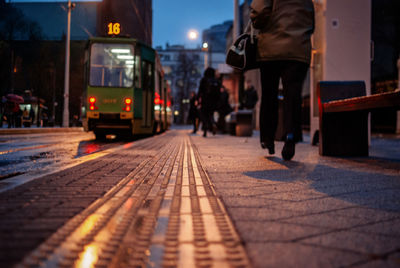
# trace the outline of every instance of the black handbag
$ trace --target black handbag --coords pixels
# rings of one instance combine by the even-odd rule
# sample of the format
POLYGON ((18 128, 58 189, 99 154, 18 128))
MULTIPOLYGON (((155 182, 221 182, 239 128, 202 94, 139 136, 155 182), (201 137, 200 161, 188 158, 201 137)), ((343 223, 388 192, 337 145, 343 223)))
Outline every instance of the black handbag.
MULTIPOLYGON (((243 71, 252 69, 259 68, 259 64, 256 59, 257 51, 257 40, 253 33, 253 29, 252 29, 251 33, 245 33, 239 36, 235 41, 228 51, 226 57, 226 63, 233 68, 243 71)), ((251 23, 249 21, 249 25, 251 26, 251 23)))

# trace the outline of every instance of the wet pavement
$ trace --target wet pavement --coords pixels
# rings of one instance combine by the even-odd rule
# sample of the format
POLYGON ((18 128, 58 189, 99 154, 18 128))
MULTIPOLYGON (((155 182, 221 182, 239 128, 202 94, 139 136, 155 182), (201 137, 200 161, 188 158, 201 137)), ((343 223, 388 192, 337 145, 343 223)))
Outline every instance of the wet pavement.
POLYGON ((400 267, 400 174, 399 139, 373 139, 370 158, 336 158, 319 156, 317 147, 311 146, 307 140, 297 145, 293 161, 284 161, 280 158, 281 142, 276 143, 277 156, 271 156, 259 147, 257 131, 253 137, 239 137, 220 135, 204 138, 199 135, 191 135, 188 129, 176 129, 154 137, 125 144, 120 149, 108 152, 96 158, 31 181, 0 194, 0 260, 2 266, 77 267, 317 267, 400 267))
POLYGON ((33 133, 28 132, 31 129, 23 128, 25 129, 0 129, 0 192, 20 184, 33 177, 43 176, 47 173, 71 166, 71 165, 83 162, 89 156, 93 158, 102 152, 114 149, 121 145, 126 143, 126 141, 114 139, 109 139, 102 141, 95 140, 94 134, 85 132, 81 129, 69 130, 69 132, 50 132, 51 129, 43 129, 35 128, 33 133), (44 131, 41 133, 37 132, 40 130, 44 131), (13 135, 12 131, 16 131, 13 135))

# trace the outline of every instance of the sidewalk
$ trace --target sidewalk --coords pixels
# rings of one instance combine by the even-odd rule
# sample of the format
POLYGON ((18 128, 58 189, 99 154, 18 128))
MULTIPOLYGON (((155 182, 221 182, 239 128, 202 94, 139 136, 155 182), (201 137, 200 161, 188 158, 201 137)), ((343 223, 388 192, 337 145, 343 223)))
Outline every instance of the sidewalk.
POLYGON ((245 245, 248 254, 255 267, 400 267, 400 139, 373 139, 369 158, 336 158, 319 156, 318 147, 309 145, 309 141, 298 144, 293 161, 282 161, 280 152, 284 143, 276 142, 276 156, 268 156, 268 152, 260 149, 257 132, 252 138, 225 136, 219 135, 205 139, 199 136, 190 136, 200 153, 204 165, 209 174, 219 196, 223 201, 245 245))
POLYGON ((276 142, 276 156, 267 156, 267 151, 260 149, 257 131, 253 137, 237 137, 226 135, 208 136, 190 135, 190 130, 180 128, 149 138, 122 145, 121 149, 79 165, 40 178, 0 194, 0 263, 19 266, 62 267, 80 266, 109 267, 325 267, 400 267, 400 158, 398 150, 400 143, 398 139, 373 139, 370 158, 335 158, 318 156, 318 147, 312 146, 306 141, 297 145, 294 161, 282 161, 280 154, 283 142, 276 142))

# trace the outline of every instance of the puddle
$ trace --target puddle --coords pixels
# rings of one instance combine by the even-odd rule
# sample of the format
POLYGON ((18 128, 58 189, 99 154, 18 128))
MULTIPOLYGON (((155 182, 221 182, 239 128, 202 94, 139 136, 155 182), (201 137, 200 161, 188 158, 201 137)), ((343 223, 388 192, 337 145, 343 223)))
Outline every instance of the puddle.
POLYGON ((40 153, 35 155, 29 156, 30 160, 34 160, 46 158, 44 159, 53 158, 54 158, 54 154, 51 152, 40 152, 40 153))
POLYGON ((4 175, 0 175, 0 180, 4 180, 12 177, 24 174, 26 172, 15 172, 13 173, 6 174, 4 175))
POLYGON ((0 167, 11 165, 20 164, 18 163, 23 163, 24 161, 19 160, 15 159, 13 160, 0 160, 0 167))

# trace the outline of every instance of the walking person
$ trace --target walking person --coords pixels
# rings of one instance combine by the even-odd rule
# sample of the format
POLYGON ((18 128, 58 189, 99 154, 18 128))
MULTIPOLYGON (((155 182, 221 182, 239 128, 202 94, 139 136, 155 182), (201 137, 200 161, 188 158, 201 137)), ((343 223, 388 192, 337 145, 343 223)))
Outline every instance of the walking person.
POLYGON ((250 16, 254 28, 259 30, 257 37, 257 59, 260 63, 262 93, 260 115, 260 137, 261 147, 268 150, 270 154, 275 154, 274 142, 278 119, 278 88, 280 79, 282 80, 283 90, 283 115, 285 142, 281 153, 284 160, 291 160, 295 153, 295 143, 301 139, 301 94, 303 83, 307 74, 311 58, 311 36, 314 30, 314 8, 312 0, 252 0, 250 16))
POLYGON ((252 110, 256 106, 258 99, 258 95, 256 90, 252 84, 250 80, 246 80, 245 89, 243 96, 243 98, 240 106, 239 109, 247 109, 252 110))
POLYGON ((217 111, 218 111, 218 119, 217 123, 218 129, 223 133, 227 132, 226 131, 226 124, 225 117, 233 111, 232 107, 229 103, 229 94, 227 89, 223 86, 221 86, 220 94, 220 98, 217 111))
POLYGON ((191 92, 190 103, 188 119, 192 122, 193 126, 193 130, 192 133, 195 134, 196 134, 198 127, 199 120, 198 109, 198 102, 196 93, 193 91, 191 92))
POLYGON ((15 102, 12 102, 7 100, 7 101, 5 104, 4 113, 7 119, 8 128, 15 128, 16 114, 19 108, 15 102))
POLYGON ((198 93, 201 107, 201 115, 203 126, 203 136, 206 137, 208 130, 212 131, 215 136, 216 130, 216 126, 213 117, 213 115, 217 108, 220 97, 220 93, 221 83, 216 79, 215 74, 215 70, 209 66, 205 71, 203 77, 200 82, 199 91, 198 93))

